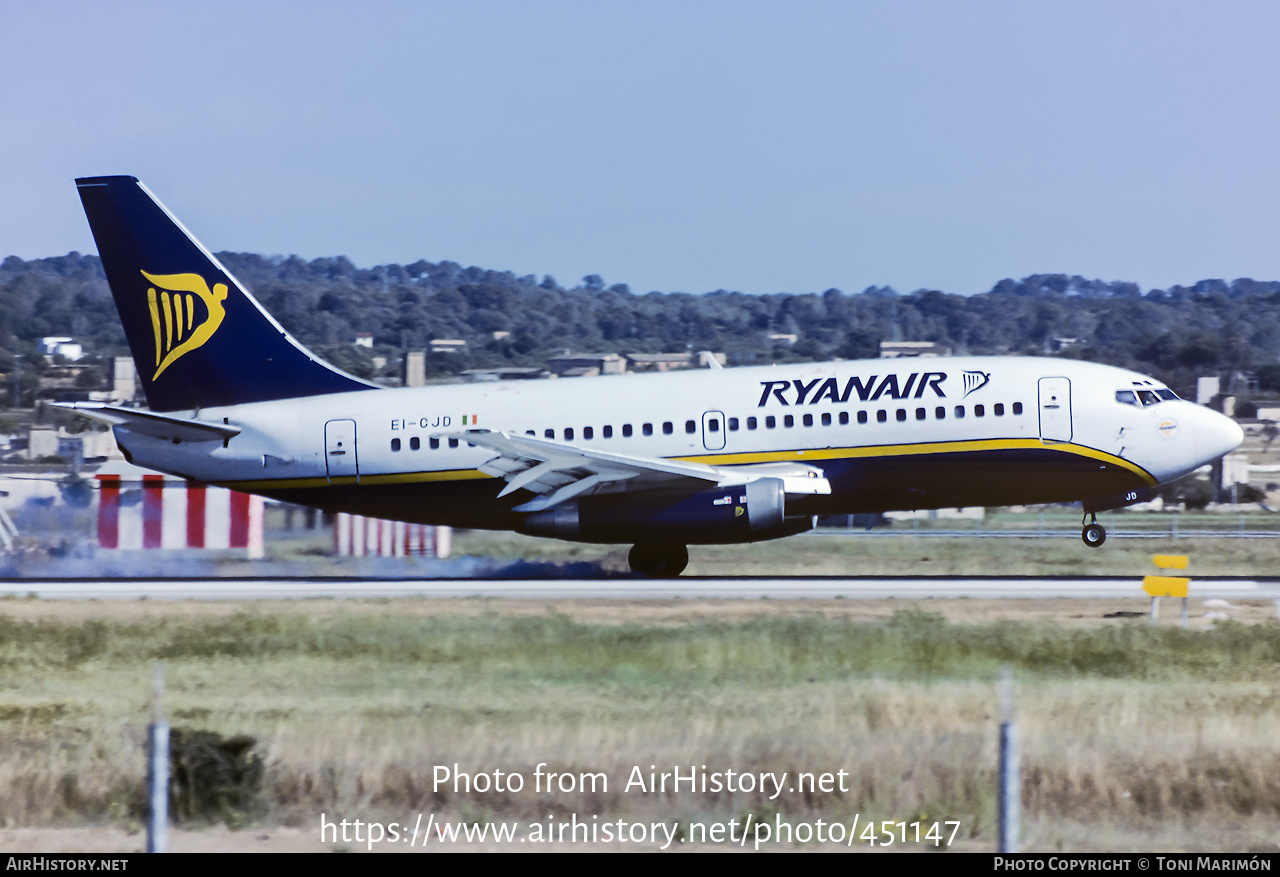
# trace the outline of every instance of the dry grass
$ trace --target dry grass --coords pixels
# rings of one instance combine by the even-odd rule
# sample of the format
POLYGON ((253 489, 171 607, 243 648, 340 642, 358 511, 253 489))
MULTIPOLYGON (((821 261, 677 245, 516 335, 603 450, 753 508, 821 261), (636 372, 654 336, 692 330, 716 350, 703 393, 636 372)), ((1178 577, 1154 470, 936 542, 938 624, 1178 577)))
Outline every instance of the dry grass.
POLYGON ((1028 849, 1247 849, 1272 844, 1280 803, 1280 630, 1261 604, 1241 613, 1259 623, 1188 632, 1099 617, 1114 606, 1072 601, 993 601, 1016 616, 993 621, 979 601, 928 601, 939 613, 899 612, 904 601, 677 601, 660 603, 453 601, 320 601, 256 605, 246 614, 227 604, 70 603, 12 600, 0 605, 0 808, 2 826, 137 825, 150 664, 163 659, 169 683, 167 707, 174 724, 257 736, 268 759, 269 823, 311 827, 323 812, 402 820, 424 810, 473 819, 599 813, 651 818, 720 818, 777 812, 800 818, 960 819, 968 848, 989 848, 993 839, 997 668, 1007 660, 1017 668, 1025 822, 1028 849), (786 793, 771 803, 756 793, 645 795, 621 790, 633 765, 762 771, 849 771, 848 793, 831 795, 786 793), (559 771, 607 773, 610 789, 592 794, 459 794, 431 787, 434 765, 456 763, 469 771, 520 771, 530 783, 539 761, 559 771))

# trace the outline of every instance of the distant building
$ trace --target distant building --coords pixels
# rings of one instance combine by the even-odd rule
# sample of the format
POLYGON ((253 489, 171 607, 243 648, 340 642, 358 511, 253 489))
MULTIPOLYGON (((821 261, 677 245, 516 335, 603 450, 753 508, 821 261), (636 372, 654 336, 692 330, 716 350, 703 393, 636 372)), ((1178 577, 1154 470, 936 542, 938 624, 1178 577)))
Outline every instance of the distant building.
POLYGON ((355 336, 354 344, 357 346, 367 348, 372 348, 373 344, 373 337, 371 333, 365 332, 358 332, 355 336))
POLYGON ((534 368, 503 367, 492 369, 469 369, 461 372, 461 377, 470 382, 480 382, 542 379, 554 377, 548 369, 534 368))
POLYGON ((45 355, 50 357, 58 355, 69 361, 78 361, 84 357, 82 345, 73 342, 72 337, 62 336, 48 336, 41 339, 41 346, 45 355))
POLYGON ((769 341, 776 345, 781 344, 794 345, 798 339, 798 335, 793 333, 773 333, 768 336, 769 341))
POLYGON ((57 455, 59 447, 59 431, 57 427, 49 426, 30 426, 26 456, 28 460, 36 460, 44 457, 57 455))
POLYGON ((462 339, 431 339, 429 342, 429 348, 431 353, 453 353, 465 351, 468 343, 462 339))
POLYGON ((404 356, 403 367, 403 387, 425 387, 425 351, 407 351, 404 356))
POLYGON ((703 351, 696 353, 660 353, 656 354, 634 353, 623 353, 627 363, 628 370, 634 372, 665 372, 670 370, 709 367, 708 358, 714 358, 717 363, 722 366, 727 362, 727 354, 703 351))
POLYGON ((951 356, 952 348, 943 344, 931 342, 883 341, 880 345, 880 358, 889 358, 930 357, 951 356))
POLYGON ((1197 404, 1206 405, 1210 404, 1214 397, 1218 395, 1220 391, 1220 379, 1216 376, 1205 376, 1197 378, 1197 389, 1196 400, 1197 404))
POLYGON ((547 364, 551 372, 561 377, 579 377, 618 374, 625 374, 628 361, 617 353, 599 354, 571 354, 567 352, 563 355, 551 358, 547 364))
POLYGON ((137 378, 136 367, 132 357, 114 357, 113 362, 113 375, 110 401, 119 404, 129 403, 133 401, 137 392, 137 378))

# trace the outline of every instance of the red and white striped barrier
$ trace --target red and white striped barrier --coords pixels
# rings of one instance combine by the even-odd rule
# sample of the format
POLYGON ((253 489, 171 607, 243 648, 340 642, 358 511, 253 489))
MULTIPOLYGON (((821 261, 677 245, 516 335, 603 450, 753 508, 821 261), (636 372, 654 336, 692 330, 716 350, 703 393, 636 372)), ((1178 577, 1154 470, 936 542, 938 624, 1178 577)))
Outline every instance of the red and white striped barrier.
POLYGON ((379 519, 339 512, 334 520, 334 553, 338 556, 368 556, 401 557, 409 555, 443 558, 448 557, 451 549, 451 528, 379 519))
POLYGON ((97 520, 98 548, 107 550, 180 549, 243 549, 249 558, 261 558, 263 554, 263 498, 160 474, 141 474, 118 472, 99 472, 96 476, 99 483, 97 520))

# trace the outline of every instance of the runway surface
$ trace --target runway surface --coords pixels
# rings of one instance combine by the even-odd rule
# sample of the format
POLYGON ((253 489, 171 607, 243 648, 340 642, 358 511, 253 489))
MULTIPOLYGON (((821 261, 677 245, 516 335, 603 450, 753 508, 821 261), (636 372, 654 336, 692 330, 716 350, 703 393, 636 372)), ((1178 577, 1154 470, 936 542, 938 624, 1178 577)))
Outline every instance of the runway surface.
MULTIPOLYGON (((508 580, 231 579, 17 580, 0 581, 0 597, 30 597, 53 600, 239 600, 478 597, 482 598, 658 600, 673 599, 769 599, 998 598, 1033 599, 1145 597, 1139 578, 1032 578, 1028 577, 834 578, 685 578, 669 580, 610 579, 508 580)), ((1280 579, 1193 578, 1190 589, 1191 598, 1280 599, 1280 579)))

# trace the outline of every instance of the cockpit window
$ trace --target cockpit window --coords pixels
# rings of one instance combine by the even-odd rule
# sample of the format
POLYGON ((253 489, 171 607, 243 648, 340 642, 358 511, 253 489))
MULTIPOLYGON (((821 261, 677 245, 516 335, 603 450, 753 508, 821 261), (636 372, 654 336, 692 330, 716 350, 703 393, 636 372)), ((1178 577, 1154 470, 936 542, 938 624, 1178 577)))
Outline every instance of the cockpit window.
POLYGON ((1176 400, 1180 398, 1171 390, 1165 389, 1154 390, 1141 389, 1137 390, 1116 390, 1115 398, 1118 403, 1142 407, 1154 405, 1162 401, 1176 400))

